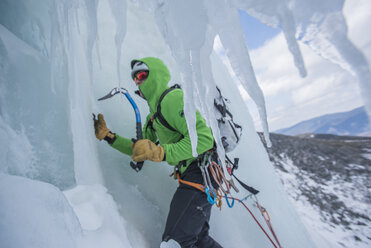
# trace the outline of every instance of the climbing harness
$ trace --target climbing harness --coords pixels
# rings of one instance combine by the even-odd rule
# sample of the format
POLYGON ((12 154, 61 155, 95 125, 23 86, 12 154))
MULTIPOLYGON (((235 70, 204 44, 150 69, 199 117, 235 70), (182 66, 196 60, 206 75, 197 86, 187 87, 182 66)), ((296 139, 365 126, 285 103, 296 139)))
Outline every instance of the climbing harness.
POLYGON ((238 193, 237 189, 233 182, 233 179, 227 180, 224 174, 224 172, 220 165, 212 159, 215 151, 211 150, 203 154, 197 159, 199 167, 203 176, 204 184, 200 184, 180 179, 179 167, 175 173, 179 184, 185 184, 200 190, 205 193, 210 204, 214 204, 221 210, 223 195, 229 208, 234 206, 235 201, 241 203, 250 214, 263 232, 275 248, 282 248, 274 231, 268 211, 259 203, 256 195, 259 191, 250 186, 247 185, 237 178, 232 172, 238 167, 238 159, 233 164, 229 158, 226 160, 226 166, 228 173, 236 179, 249 193, 247 196, 242 199, 235 198, 231 194, 232 187, 238 193), (255 197, 255 204, 261 213, 273 237, 273 240, 271 237, 244 202, 244 201, 252 197, 255 197), (218 187, 216 191, 211 182, 210 173, 218 187))
MULTIPOLYGON (((214 188, 211 182, 210 176, 207 167, 208 169, 211 159, 212 153, 209 151, 198 157, 196 161, 197 162, 202 174, 204 184, 200 184, 180 179, 180 173, 179 169, 180 165, 182 162, 177 166, 175 168, 174 174, 179 184, 183 184, 188 185, 197 189, 203 192, 207 195, 207 199, 211 205, 215 204, 216 203, 221 206, 220 199, 218 196, 217 192, 214 188)), ((169 175, 172 176, 173 174, 169 175)))

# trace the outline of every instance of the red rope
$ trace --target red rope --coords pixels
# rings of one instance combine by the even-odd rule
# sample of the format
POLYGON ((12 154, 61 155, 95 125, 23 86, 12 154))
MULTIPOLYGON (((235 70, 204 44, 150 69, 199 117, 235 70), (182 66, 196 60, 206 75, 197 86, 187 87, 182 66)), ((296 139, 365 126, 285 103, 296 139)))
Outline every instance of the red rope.
POLYGON ((232 197, 228 197, 229 199, 233 199, 239 201, 248 211, 258 225, 264 233, 268 238, 272 244, 275 248, 278 248, 271 238, 267 233, 259 222, 247 206, 239 199, 232 197))

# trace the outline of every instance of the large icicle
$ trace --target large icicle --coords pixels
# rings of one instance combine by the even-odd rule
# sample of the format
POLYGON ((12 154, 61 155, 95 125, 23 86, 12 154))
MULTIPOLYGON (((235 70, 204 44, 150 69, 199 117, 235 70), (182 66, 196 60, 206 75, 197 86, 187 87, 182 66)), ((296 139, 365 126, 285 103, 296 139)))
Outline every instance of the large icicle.
MULTIPOLYGON (((212 72, 211 63, 211 58, 210 58, 213 48, 215 37, 215 31, 209 26, 206 36, 205 44, 203 46, 201 50, 201 68, 203 83, 197 87, 201 87, 200 91, 204 93, 199 96, 204 100, 201 101, 202 105, 201 113, 205 118, 208 124, 211 128, 217 145, 217 151, 223 165, 224 167, 225 156, 225 152, 221 140, 220 133, 216 119, 213 102, 214 102, 214 98, 217 94, 216 89, 216 81, 212 72)), ((229 175, 227 175, 227 179, 229 179, 229 175)))
MULTIPOLYGON (((89 23, 89 25, 87 25, 87 48, 86 46, 87 51, 86 51, 89 69, 90 78, 92 78, 93 74, 93 65, 92 56, 94 45, 98 43, 97 20, 97 10, 98 0, 85 0, 84 3, 85 3, 87 19, 87 23, 89 23)), ((98 49, 95 50, 98 52, 98 49)))
POLYGON ((259 19, 263 23, 270 26, 274 27, 281 26, 287 42, 289 50, 293 56, 294 62, 301 76, 304 77, 308 74, 307 73, 302 55, 297 40, 295 36, 296 30, 295 20, 291 11, 288 6, 288 1, 284 0, 280 1, 262 0, 233 0, 233 5, 238 8, 244 10, 254 17, 259 19))
POLYGON ((266 141, 269 147, 271 144, 269 138, 269 132, 264 96, 257 82, 253 68, 250 59, 248 50, 239 23, 238 11, 236 7, 232 6, 223 0, 218 0, 217 4, 208 2, 207 7, 211 24, 215 31, 219 36, 234 71, 242 84, 256 104, 258 109, 262 124, 266 141))
POLYGON ((202 77, 200 63, 200 50, 204 43, 208 20, 207 21, 206 11, 202 3, 196 0, 185 1, 179 0, 174 0, 159 5, 155 12, 157 24, 166 42, 170 47, 172 53, 179 67, 181 77, 181 81, 185 96, 184 98, 185 112, 188 127, 191 139, 193 156, 197 156, 196 148, 197 144, 197 134, 195 130, 196 118, 196 111, 195 104, 200 107, 200 94, 204 93, 200 91, 198 86, 202 83, 202 77))
MULTIPOLYGON (((86 117, 91 115, 91 83, 91 74, 89 70, 89 65, 92 61, 88 61, 89 57, 85 48, 87 42, 84 35, 80 35, 76 19, 77 16, 78 6, 82 6, 80 2, 76 2, 72 5, 59 0, 54 6, 55 24, 59 29, 58 38, 52 40, 58 43, 52 46, 63 45, 57 49, 63 49, 65 55, 62 59, 62 68, 55 68, 53 72, 58 73, 60 69, 66 70, 68 74, 68 88, 70 100, 70 124, 73 140, 74 161, 75 175, 77 184, 87 184, 102 183, 103 181, 100 170, 95 145, 95 141, 92 136, 93 130, 91 123, 91 119, 86 117)), ((84 25, 90 25, 90 23, 81 22, 84 25)))

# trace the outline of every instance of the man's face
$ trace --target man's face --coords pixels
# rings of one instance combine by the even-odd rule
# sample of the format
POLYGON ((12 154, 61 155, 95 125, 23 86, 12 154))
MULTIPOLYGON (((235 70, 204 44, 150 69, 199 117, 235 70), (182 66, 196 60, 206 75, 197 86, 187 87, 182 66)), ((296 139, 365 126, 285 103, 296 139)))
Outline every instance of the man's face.
POLYGON ((140 71, 136 73, 134 77, 134 81, 135 83, 138 87, 147 80, 148 76, 148 71, 140 71))

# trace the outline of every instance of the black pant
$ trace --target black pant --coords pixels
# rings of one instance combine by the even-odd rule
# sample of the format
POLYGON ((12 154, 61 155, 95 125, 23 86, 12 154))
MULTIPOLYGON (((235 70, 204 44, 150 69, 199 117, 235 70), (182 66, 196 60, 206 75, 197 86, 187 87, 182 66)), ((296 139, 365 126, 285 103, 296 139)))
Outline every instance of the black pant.
MULTIPOLYGON (((212 205, 208 201, 205 193, 190 186, 181 184, 176 191, 172 199, 164 233, 162 239, 165 241, 173 239, 179 243, 182 247, 196 248, 194 247, 203 248, 222 248, 214 239, 209 236, 209 223, 212 205)), ((198 183, 202 183, 202 177, 201 172, 196 163, 191 165, 183 175, 181 179, 198 183)))

